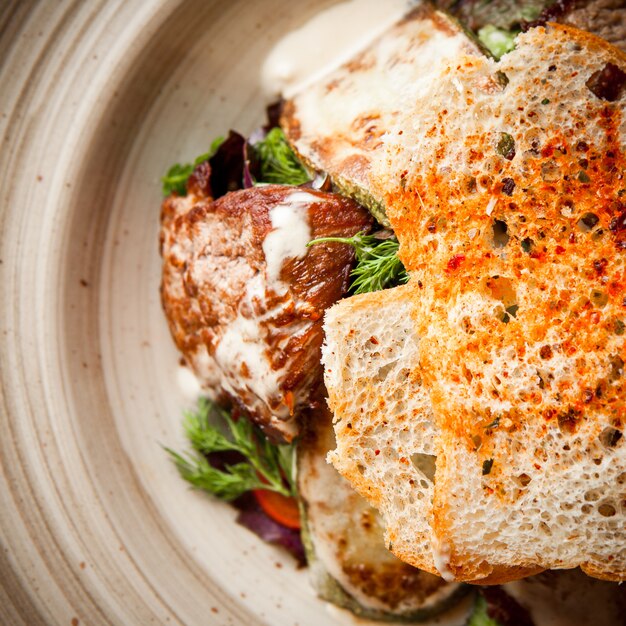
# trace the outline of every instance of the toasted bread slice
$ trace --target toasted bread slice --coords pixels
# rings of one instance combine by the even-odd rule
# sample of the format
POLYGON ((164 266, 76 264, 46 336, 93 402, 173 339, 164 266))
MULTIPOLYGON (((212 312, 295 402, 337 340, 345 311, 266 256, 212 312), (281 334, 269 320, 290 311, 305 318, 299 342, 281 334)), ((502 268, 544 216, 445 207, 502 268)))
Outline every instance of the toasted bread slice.
POLYGON ((436 456, 435 425, 428 393, 422 385, 419 364, 419 345, 411 319, 413 287, 404 287, 348 298, 329 309, 325 315, 323 357, 325 380, 334 417, 337 447, 329 456, 329 460, 360 494, 381 512, 386 524, 385 539, 390 549, 412 565, 431 572, 437 572, 430 547, 432 516, 433 482, 436 456))
POLYGON ((626 157, 622 147, 626 141, 626 56, 602 40, 569 27, 550 25, 519 36, 517 49, 498 62, 468 54, 450 63, 385 138, 384 157, 373 160, 368 178, 376 196, 384 200, 389 218, 401 244, 400 254, 412 278, 408 287, 338 305, 327 315, 325 360, 330 397, 337 420, 338 449, 333 463, 385 513, 390 538, 401 527, 414 538, 392 546, 395 553, 410 562, 427 567, 425 539, 436 548, 432 562, 440 572, 460 580, 502 582, 540 568, 581 568, 590 575, 611 580, 626 580, 626 441, 623 435, 626 405, 626 257, 626 157), (381 306, 396 297, 410 313, 419 342, 419 370, 410 365, 410 386, 398 392, 397 402, 406 402, 405 416, 419 406, 410 438, 433 437, 437 457, 431 518, 426 504, 407 531, 396 519, 411 501, 406 472, 392 464, 382 483, 367 429, 368 422, 394 435, 388 447, 401 446, 401 423, 391 410, 386 423, 374 403, 384 390, 374 367, 354 377, 355 345, 336 325, 372 334, 382 355, 400 339, 381 306), (429 393, 436 429, 421 426, 427 411, 426 394, 414 382, 421 375, 429 393), (363 409, 358 436, 350 434, 345 415, 355 415, 363 409), (385 480, 394 487, 381 492, 385 480), (342 403, 351 400, 350 414, 342 403))
POLYGON ((335 445, 332 416, 323 402, 312 414, 297 445, 297 476, 303 523, 303 536, 313 586, 322 598, 348 609, 362 618, 390 621, 416 622, 423 621, 451 608, 468 592, 468 587, 455 583, 447 583, 438 577, 410 566, 386 550, 380 516, 326 460, 326 455, 335 445))
POLYGON ((381 223, 388 225, 381 197, 372 191, 369 176, 372 161, 383 148, 382 138, 412 106, 412 102, 428 89, 439 74, 443 62, 460 54, 482 54, 476 44, 453 18, 435 10, 430 3, 424 2, 350 61, 286 103, 281 122, 287 138, 301 159, 313 169, 326 172, 339 189, 368 208, 381 223))
POLYGON ((498 62, 469 56, 450 68, 433 89, 430 109, 399 128, 386 145, 388 158, 373 177, 387 193, 388 214, 399 239, 403 261, 422 288, 413 311, 420 342, 422 372, 430 391, 440 439, 434 502, 434 534, 445 546, 449 570, 459 579, 477 579, 502 566, 560 568, 580 566, 591 575, 616 580, 626 579, 626 447, 623 436, 625 403, 624 268, 626 247, 625 154, 626 56, 603 41, 575 29, 554 25, 519 36, 517 49, 498 62))
MULTIPOLYGON (((335 467, 365 499, 381 513, 385 526, 385 540, 389 549, 407 563, 434 574, 450 574, 441 562, 437 539, 432 530, 434 484, 439 441, 435 420, 428 392, 421 380, 419 344, 412 317, 417 285, 411 284, 397 288, 351 297, 340 302, 327 311, 324 324, 325 340, 323 359, 329 406, 333 412, 337 448, 327 456, 335 467)), ((481 583, 495 583, 536 573, 540 568, 505 568, 493 572, 481 583)))

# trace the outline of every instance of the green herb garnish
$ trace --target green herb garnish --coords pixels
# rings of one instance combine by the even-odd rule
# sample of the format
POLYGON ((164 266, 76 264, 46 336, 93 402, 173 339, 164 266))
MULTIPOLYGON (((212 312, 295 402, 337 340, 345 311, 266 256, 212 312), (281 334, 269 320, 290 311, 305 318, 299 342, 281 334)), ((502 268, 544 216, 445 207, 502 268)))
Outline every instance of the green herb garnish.
POLYGON ((476 598, 472 613, 467 623, 467 626, 502 626, 499 622, 489 617, 487 610, 487 603, 484 597, 479 594, 476 598))
POLYGON ((480 41, 491 53, 497 61, 505 54, 515 49, 515 39, 520 31, 518 30, 508 30, 489 24, 479 29, 477 34, 480 41))
POLYGON ((355 249, 357 264, 351 273, 352 282, 350 290, 355 294, 377 291, 408 282, 409 277, 403 265, 398 256, 399 243, 395 237, 380 239, 375 236, 359 233, 349 238, 333 237, 321 238, 311 241, 308 245, 323 243, 340 243, 352 245, 355 249))
POLYGON ((515 156, 516 152, 515 147, 515 140, 510 134, 506 133, 500 133, 499 141, 496 147, 497 153, 499 154, 508 160, 512 160, 515 156))
POLYGON ((182 455, 166 447, 181 476, 192 485, 224 500, 233 500, 248 491, 262 489, 276 492, 288 497, 295 495, 295 487, 292 470, 294 449, 292 445, 276 445, 269 442, 258 428, 243 416, 235 422, 228 412, 216 406, 207 399, 200 399, 196 412, 185 412, 184 429, 195 453, 182 455), (206 456, 218 452, 238 452, 245 460, 227 466, 222 470, 212 467, 206 456), (211 416, 220 418, 224 428, 220 429, 211 423, 211 416))
POLYGON ((175 193, 180 196, 186 195, 187 191, 187 182, 189 178, 196 166, 212 157, 217 151, 224 141, 224 137, 217 137, 211 144, 208 152, 197 157, 192 163, 182 164, 177 163, 171 166, 165 176, 161 178, 163 195, 166 196, 175 193))
POLYGON ((297 158, 287 141, 282 130, 277 127, 269 131, 264 139, 253 145, 259 164, 259 182, 292 185, 299 185, 307 182, 311 179, 303 166, 297 158))

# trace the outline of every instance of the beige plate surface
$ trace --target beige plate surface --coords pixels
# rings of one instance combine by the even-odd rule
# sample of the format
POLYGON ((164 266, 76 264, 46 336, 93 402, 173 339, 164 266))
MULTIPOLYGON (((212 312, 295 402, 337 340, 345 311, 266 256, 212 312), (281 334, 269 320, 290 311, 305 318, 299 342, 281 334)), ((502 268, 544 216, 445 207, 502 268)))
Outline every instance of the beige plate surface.
POLYGON ((0 625, 286 624, 352 624, 352 619, 315 599, 304 572, 295 570, 293 561, 232 522, 234 511, 184 487, 159 445, 182 446, 180 418, 185 401, 176 384, 177 358, 160 309, 157 241, 160 175, 176 160, 187 160, 206 150, 209 140, 231 127, 247 133, 262 120, 264 104, 258 82, 260 64, 274 41, 336 0, 0 0, 0 326, 0 625))
POLYGON ((233 511, 185 488, 158 444, 181 445, 180 414, 184 402, 176 387, 177 357, 161 315, 158 294, 157 218, 160 200, 159 178, 171 162, 203 152, 211 138, 232 126, 248 133, 263 117, 257 77, 262 59, 276 38, 330 2, 170 0, 78 0, 33 2, 0 0, 0 109, 1 285, 0 325, 3 335, 0 359, 2 412, 0 426, 0 624, 17 624, 294 624, 326 624, 330 616, 308 588, 305 572, 296 572, 291 560, 232 523, 233 511))

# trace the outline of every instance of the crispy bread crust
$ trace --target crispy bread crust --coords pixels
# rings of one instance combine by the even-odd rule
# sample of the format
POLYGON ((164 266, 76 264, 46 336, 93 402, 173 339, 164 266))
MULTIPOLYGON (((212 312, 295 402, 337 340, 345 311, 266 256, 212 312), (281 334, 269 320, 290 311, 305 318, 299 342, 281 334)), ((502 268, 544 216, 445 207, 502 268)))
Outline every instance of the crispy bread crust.
MULTIPOLYGON (((585 88, 592 75, 609 62, 626 72, 626 55, 596 37, 566 26, 553 25, 521 36, 518 50, 496 64, 466 57, 443 78, 438 94, 437 118, 420 128, 421 141, 403 179, 387 197, 388 215, 400 241, 402 261, 424 288, 413 312, 422 341, 420 349, 424 378, 430 391, 442 443, 437 463, 433 531, 450 549, 450 568, 459 580, 479 580, 493 567, 533 568, 583 565, 588 572, 618 581, 625 577, 626 555, 623 529, 620 555, 597 554, 592 562, 573 554, 562 557, 521 550, 495 551, 476 549, 467 544, 459 500, 476 499, 484 510, 499 511, 501 533, 505 527, 505 511, 542 497, 544 506, 558 506, 558 500, 541 493, 555 479, 544 472, 561 475, 567 490, 561 497, 582 501, 585 481, 609 501, 608 515, 619 514, 619 489, 589 475, 593 455, 603 471, 616 476, 626 463, 623 443, 613 451, 598 444, 607 428, 621 432, 625 415, 623 369, 626 350, 620 329, 626 288, 622 257, 625 253, 626 205, 621 202, 625 172, 623 98, 607 103, 585 88), (509 82, 500 89, 487 83, 495 71, 504 72, 509 82), (463 95, 454 103, 454 89, 463 95), (497 419, 499 428, 488 428, 497 419)), ((568 528, 587 523, 599 533, 611 532, 609 523, 590 514, 559 517, 568 528)), ((384 178, 377 182, 390 190, 393 182, 384 178)), ((395 171, 402 170, 402 152, 395 171)), ((534 524, 527 540, 539 529, 534 524)))
MULTIPOLYGON (((625 346, 626 298, 626 153, 625 86, 603 91, 599 78, 606 69, 613 78, 626 70, 626 55, 596 37, 569 27, 551 24, 520 36, 517 50, 497 62, 468 55, 457 58, 415 108, 420 114, 401 121, 386 139, 386 157, 377 162, 368 180, 377 195, 385 198, 389 218, 401 244, 400 256, 412 276, 414 329, 420 338, 420 373, 429 389, 436 425, 437 463, 430 538, 444 548, 435 561, 458 580, 498 584, 548 568, 582 567, 588 574, 609 580, 626 579, 625 503, 626 443, 622 434, 626 416, 625 346)), ((352 438, 340 416, 336 430, 339 448, 333 461, 377 507, 390 497, 342 451, 342 443, 352 438)), ((395 555, 431 572, 434 563, 417 534, 414 545, 392 543, 395 555)), ((379 295, 355 300, 355 316, 377 315, 379 295)), ((394 538, 392 509, 386 516, 389 538, 394 538)))

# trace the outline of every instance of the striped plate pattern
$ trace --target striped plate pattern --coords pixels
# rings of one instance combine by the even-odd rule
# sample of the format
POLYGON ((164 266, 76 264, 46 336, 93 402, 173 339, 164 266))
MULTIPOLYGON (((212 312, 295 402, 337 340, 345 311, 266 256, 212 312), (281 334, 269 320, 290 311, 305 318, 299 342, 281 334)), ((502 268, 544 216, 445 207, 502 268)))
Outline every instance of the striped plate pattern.
POLYGON ((297 571, 291 560, 233 523, 232 510, 184 487, 160 445, 183 446, 179 417, 186 401, 176 383, 177 359, 160 310, 157 235, 161 175, 173 161, 189 159, 205 150, 210 140, 232 126, 247 133, 261 120, 265 103, 258 82, 260 65, 274 41, 333 0, 222 0, 0 0, 0 331, 0 623, 9 625, 288 624, 312 625, 352 622, 347 616, 331 616, 309 588, 306 571, 297 571))

